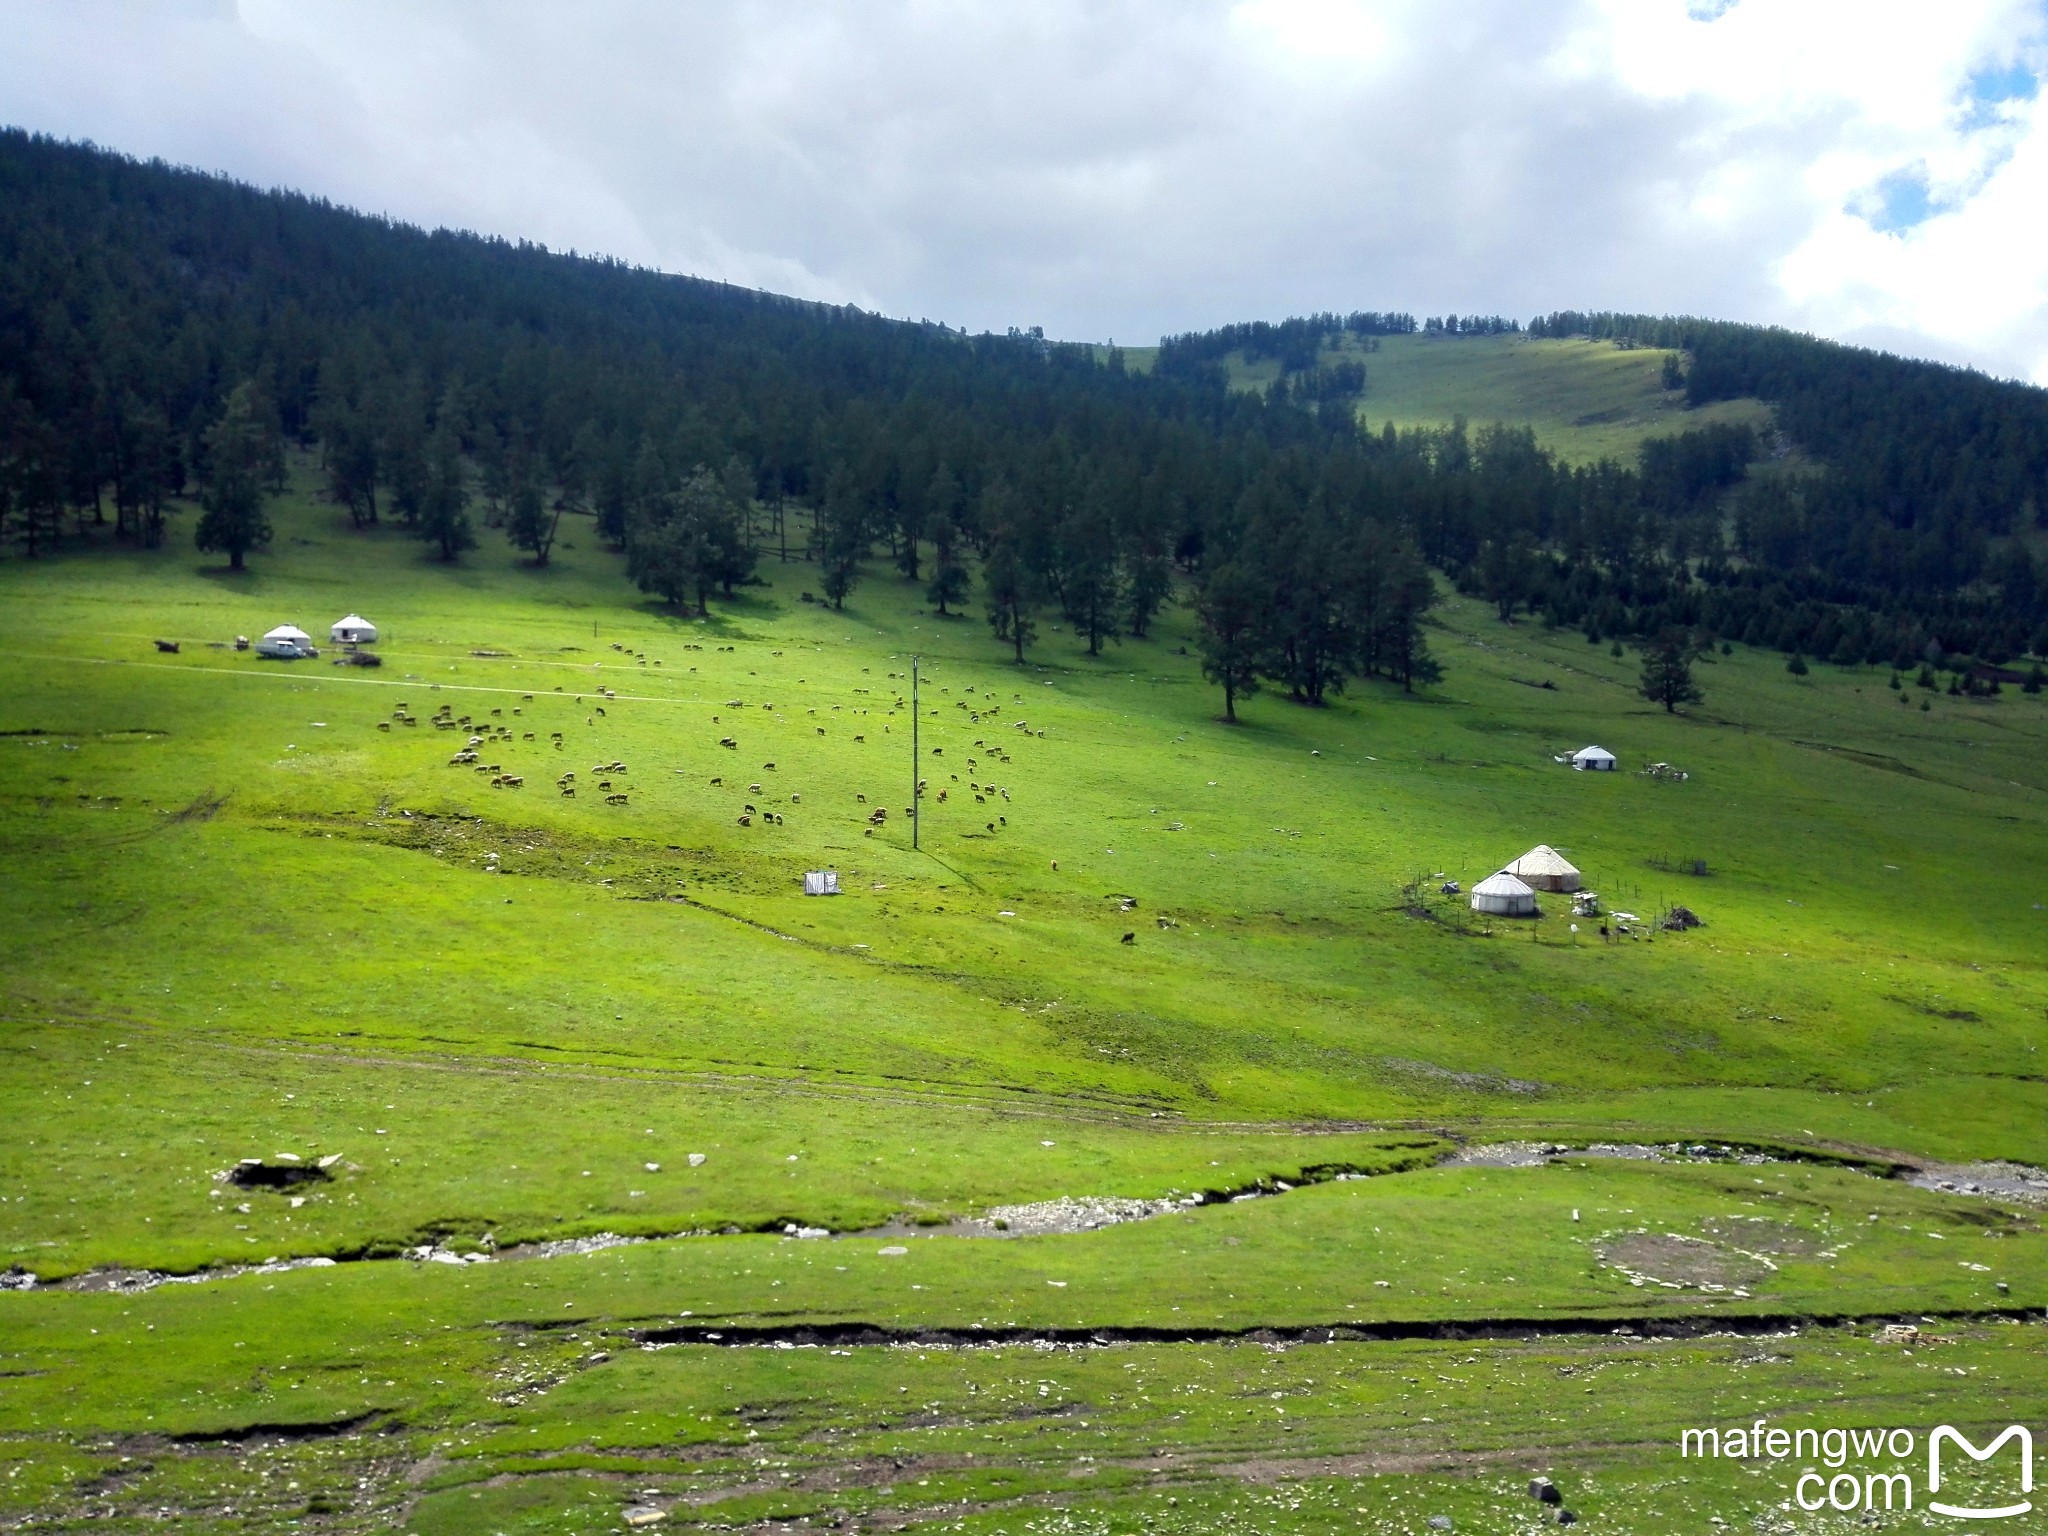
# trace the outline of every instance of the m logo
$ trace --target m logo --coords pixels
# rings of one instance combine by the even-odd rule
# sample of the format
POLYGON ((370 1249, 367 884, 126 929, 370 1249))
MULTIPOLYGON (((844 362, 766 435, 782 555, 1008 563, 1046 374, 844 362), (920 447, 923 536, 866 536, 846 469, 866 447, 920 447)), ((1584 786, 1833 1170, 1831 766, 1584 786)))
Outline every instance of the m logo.
MULTIPOLYGON (((2020 1492, 2031 1493, 2033 1485, 2031 1433, 2025 1426, 2011 1425, 1982 1450, 1952 1427, 1943 1425, 1936 1428, 1929 1437, 1929 1470, 1928 1487, 1930 1494, 1939 1492, 1941 1485, 1941 1453, 1944 1440, 1949 1441, 1974 1461, 1985 1462, 2011 1440, 2019 1440, 2021 1461, 2020 1492)), ((2002 1518, 2026 1514, 2033 1509, 2030 1500, 2023 1499, 2016 1503, 1994 1508, 1958 1507, 1930 1500, 1929 1508, 1934 1512, 1955 1517, 1979 1519, 2002 1518)))

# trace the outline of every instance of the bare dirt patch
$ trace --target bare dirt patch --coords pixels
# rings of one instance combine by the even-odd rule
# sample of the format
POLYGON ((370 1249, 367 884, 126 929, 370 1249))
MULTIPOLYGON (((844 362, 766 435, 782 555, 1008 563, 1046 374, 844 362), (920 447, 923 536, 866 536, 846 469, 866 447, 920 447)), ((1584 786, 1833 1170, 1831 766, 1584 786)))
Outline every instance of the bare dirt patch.
POLYGON ((1809 1257, 1822 1251, 1823 1241, 1818 1235, 1794 1225, 1762 1218, 1731 1216, 1709 1218, 1700 1225, 1709 1238, 1743 1252, 1774 1258, 1809 1257))
POLYGON ((1596 1251, 1601 1260, 1630 1277, 1632 1281, 1669 1286, 1730 1289, 1750 1284, 1769 1274, 1772 1267, 1767 1261, 1707 1240, 1676 1235, 1641 1232, 1621 1234, 1602 1240, 1596 1251))

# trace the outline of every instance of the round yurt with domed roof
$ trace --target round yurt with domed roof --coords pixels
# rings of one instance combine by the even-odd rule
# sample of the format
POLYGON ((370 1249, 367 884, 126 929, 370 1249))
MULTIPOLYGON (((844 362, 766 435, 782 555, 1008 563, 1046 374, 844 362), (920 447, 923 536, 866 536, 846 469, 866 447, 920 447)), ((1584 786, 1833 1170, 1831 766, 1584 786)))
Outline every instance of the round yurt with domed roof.
POLYGON ((1482 914, 1505 916, 1533 916, 1536 912, 1535 895, 1530 886, 1512 874, 1502 872, 1479 882, 1472 888, 1470 900, 1471 909, 1482 914))

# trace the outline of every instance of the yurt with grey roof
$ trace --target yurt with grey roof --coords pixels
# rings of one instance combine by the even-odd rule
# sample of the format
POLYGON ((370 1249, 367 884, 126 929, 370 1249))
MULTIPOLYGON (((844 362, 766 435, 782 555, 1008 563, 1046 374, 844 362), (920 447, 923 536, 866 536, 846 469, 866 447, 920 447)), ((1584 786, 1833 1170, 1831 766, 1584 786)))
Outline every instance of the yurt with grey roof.
POLYGON ((1502 872, 1480 881, 1471 889, 1470 906, 1473 911, 1489 915, 1508 916, 1534 916, 1536 911, 1535 895, 1530 886, 1514 875, 1502 872))

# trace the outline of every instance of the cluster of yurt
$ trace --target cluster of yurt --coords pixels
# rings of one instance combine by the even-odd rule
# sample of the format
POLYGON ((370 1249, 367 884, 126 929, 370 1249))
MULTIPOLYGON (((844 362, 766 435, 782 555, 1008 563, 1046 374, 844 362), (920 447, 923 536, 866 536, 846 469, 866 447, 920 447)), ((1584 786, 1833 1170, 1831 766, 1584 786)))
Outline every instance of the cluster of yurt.
MULTIPOLYGON (((317 656, 313 636, 295 625, 282 624, 268 631, 256 642, 255 649, 258 655, 276 659, 292 660, 317 656)), ((335 644, 351 647, 374 644, 378 638, 377 627, 362 616, 352 613, 330 625, 330 640, 335 644)), ((238 640, 237 649, 246 648, 246 640, 238 640)))
POLYGON ((1580 871, 1549 845, 1539 845, 1472 887, 1470 906, 1473 911, 1496 916, 1537 916, 1536 892, 1541 891, 1561 893, 1578 892, 1581 881, 1580 871))

